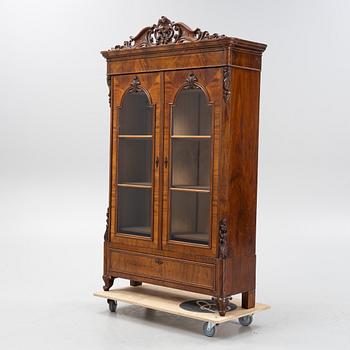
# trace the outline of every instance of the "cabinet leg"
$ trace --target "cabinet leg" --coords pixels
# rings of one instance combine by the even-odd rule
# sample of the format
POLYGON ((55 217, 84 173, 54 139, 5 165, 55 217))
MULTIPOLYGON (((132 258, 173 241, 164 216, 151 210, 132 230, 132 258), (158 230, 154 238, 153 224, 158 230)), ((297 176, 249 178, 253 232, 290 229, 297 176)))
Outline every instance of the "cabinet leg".
POLYGON ((141 286, 142 284, 142 282, 133 280, 130 280, 130 286, 137 287, 137 286, 141 286))
POLYGON ((225 316, 229 302, 232 298, 230 297, 214 297, 213 299, 216 303, 217 308, 220 315, 221 316, 225 316))
POLYGON ((256 307, 255 306, 255 290, 251 290, 242 293, 242 308, 248 309, 256 307))
POLYGON ((112 286, 115 278, 113 276, 103 275, 103 277, 102 277, 104 281, 104 283, 105 283, 103 287, 104 291, 108 291, 112 286))

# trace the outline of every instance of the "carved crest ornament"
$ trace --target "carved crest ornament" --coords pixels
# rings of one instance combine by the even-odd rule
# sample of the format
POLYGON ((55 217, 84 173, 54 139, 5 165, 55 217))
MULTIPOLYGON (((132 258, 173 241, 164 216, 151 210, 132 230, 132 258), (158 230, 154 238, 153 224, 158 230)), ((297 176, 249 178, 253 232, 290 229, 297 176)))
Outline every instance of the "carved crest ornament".
POLYGON ((178 43, 199 41, 203 40, 214 39, 225 37, 226 36, 215 33, 211 35, 206 31, 202 31, 198 28, 194 30, 191 29, 186 25, 180 22, 176 22, 170 21, 167 17, 163 16, 158 20, 158 23, 143 29, 134 37, 131 36, 129 41, 124 41, 124 45, 117 45, 110 50, 115 50, 146 47, 178 43))

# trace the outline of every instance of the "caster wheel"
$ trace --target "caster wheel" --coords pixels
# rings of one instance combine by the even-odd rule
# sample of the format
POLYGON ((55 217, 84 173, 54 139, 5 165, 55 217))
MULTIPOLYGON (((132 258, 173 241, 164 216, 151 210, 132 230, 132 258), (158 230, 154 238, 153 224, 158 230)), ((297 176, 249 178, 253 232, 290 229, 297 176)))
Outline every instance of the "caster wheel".
POLYGON ((203 325, 203 334, 208 337, 213 337, 215 335, 216 329, 216 325, 208 322, 205 322, 203 325))
POLYGON ((109 299, 108 298, 107 303, 108 303, 110 312, 116 312, 117 306, 117 302, 113 300, 109 299))
POLYGON ((238 319, 240 324, 243 326, 249 326, 253 321, 253 315, 248 315, 241 317, 238 319))

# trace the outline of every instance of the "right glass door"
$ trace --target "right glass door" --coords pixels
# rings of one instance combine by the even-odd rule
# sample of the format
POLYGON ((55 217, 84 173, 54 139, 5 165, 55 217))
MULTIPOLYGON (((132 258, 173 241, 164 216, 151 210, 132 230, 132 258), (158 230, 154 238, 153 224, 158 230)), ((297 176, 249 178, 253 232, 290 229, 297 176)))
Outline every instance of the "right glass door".
POLYGON ((198 87, 194 86, 193 88, 182 88, 177 95, 175 103, 172 109, 170 154, 171 158, 170 195, 170 240, 209 245, 210 211, 211 135, 211 108, 203 91, 198 87))
POLYGON ((169 240, 175 242, 191 243, 208 246, 210 242, 211 208, 211 169, 212 147, 212 107, 204 91, 199 84, 196 84, 196 76, 190 74, 183 86, 177 91, 174 102, 170 109, 168 153, 169 157, 169 169, 168 178, 169 186, 168 190, 169 216, 168 224, 169 240))

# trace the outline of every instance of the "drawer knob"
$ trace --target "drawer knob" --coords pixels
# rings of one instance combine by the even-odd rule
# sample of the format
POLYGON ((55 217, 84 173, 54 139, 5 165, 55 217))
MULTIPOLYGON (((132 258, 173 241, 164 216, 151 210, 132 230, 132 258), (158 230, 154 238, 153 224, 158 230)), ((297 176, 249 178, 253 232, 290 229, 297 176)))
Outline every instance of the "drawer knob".
POLYGON ((163 264, 163 261, 161 259, 157 258, 156 257, 155 262, 158 264, 163 264))

